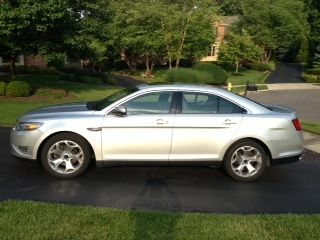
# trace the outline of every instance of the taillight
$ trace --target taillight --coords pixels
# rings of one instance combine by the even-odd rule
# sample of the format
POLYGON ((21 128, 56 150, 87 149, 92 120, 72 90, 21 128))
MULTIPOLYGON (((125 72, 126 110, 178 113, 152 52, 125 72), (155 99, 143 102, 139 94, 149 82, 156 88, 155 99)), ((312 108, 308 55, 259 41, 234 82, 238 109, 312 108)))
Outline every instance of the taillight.
POLYGON ((296 119, 292 120, 292 122, 296 130, 297 131, 301 131, 302 129, 299 119, 296 119))

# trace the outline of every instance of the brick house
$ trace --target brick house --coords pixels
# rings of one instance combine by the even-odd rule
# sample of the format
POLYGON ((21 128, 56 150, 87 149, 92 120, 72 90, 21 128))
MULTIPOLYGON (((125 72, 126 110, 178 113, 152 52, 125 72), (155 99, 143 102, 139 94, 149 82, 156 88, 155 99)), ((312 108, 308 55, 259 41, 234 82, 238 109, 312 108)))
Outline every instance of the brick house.
MULTIPOLYGON (((28 66, 28 67, 32 66, 36 66, 42 68, 46 67, 46 64, 44 60, 41 56, 38 55, 34 56, 27 56, 21 55, 17 58, 16 65, 17 66, 28 66)), ((4 58, 0 57, 0 66, 7 65, 9 64, 8 60, 4 58)))
POLYGON ((214 21, 213 25, 215 29, 217 35, 215 41, 210 47, 207 56, 201 59, 201 61, 206 62, 210 62, 217 61, 218 59, 219 48, 221 44, 222 43, 223 43, 228 33, 228 28, 233 24, 239 21, 239 17, 237 16, 220 16, 218 20, 214 21))

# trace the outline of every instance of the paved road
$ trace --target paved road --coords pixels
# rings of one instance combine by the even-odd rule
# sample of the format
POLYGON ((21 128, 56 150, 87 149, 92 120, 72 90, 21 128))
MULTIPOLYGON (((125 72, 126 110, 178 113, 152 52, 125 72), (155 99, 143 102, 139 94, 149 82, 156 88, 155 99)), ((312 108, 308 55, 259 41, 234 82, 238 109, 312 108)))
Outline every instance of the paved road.
POLYGON ((290 107, 296 110, 300 118, 307 121, 314 122, 320 122, 320 109, 319 105, 320 95, 320 89, 314 89, 310 90, 290 90, 276 91, 258 92, 256 93, 252 92, 248 93, 247 97, 259 102, 263 103, 270 104, 282 105, 290 107))
POLYGON ((92 168, 84 175, 75 179, 67 180, 60 180, 49 176, 38 166, 27 165, 10 156, 8 148, 8 141, 9 129, 0 127, 0 143, 1 147, 0 154, 0 200, 17 199, 102 206, 127 209, 161 210, 172 211, 193 211, 227 213, 320 213, 320 179, 319 175, 320 165, 320 155, 310 152, 305 153, 305 160, 297 163, 269 168, 259 181, 251 183, 241 183, 235 182, 225 175, 223 171, 206 167, 128 167, 92 168))
POLYGON ((266 83, 270 84, 273 83, 301 83, 303 82, 302 75, 302 68, 301 64, 289 63, 277 63, 276 68, 276 70, 272 72, 268 78, 267 77, 266 83))

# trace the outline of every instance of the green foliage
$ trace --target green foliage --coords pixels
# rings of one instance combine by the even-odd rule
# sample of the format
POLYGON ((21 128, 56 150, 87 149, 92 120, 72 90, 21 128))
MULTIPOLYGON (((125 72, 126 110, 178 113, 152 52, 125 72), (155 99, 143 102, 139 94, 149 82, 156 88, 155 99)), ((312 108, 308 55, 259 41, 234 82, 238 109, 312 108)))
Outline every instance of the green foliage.
POLYGON ((114 18, 111 25, 113 40, 113 45, 121 57, 127 64, 131 71, 134 71, 137 63, 140 59, 144 61, 146 66, 146 74, 152 72, 152 66, 162 61, 163 59, 167 61, 169 66, 172 66, 174 61, 178 67, 182 58, 196 59, 205 54, 214 37, 214 31, 212 23, 215 12, 214 2, 207 0, 196 1, 194 0, 181 1, 151 0, 133 1, 126 0, 122 1, 112 1, 111 5, 114 13, 114 18))
POLYGON ((56 70, 51 68, 43 68, 35 66, 29 66, 31 67, 25 66, 17 66, 16 68, 16 72, 20 74, 40 75, 57 75, 60 73, 56 70))
POLYGON ((292 61, 296 60, 296 57, 299 52, 299 48, 303 48, 306 49, 306 45, 302 44, 306 40, 309 33, 309 28, 307 20, 307 14, 305 10, 304 0, 283 0, 279 1, 267 0, 246 0, 242 2, 242 13, 237 29, 246 29, 252 37, 255 43, 259 45, 264 51, 260 58, 265 62, 269 60, 272 54, 277 55, 279 59, 284 59, 290 55, 292 61))
POLYGON ((65 63, 65 54, 52 52, 44 55, 43 56, 45 59, 48 67, 54 67, 55 69, 59 69, 63 68, 63 67, 65 63))
POLYGON ((76 82, 77 80, 76 75, 73 73, 61 73, 60 75, 60 79, 63 80, 67 81, 76 82))
POLYGON ((38 96, 43 96, 47 97, 48 96, 54 99, 60 99, 68 96, 68 95, 67 91, 63 89, 58 89, 44 88, 40 88, 36 90, 35 95, 38 96))
POLYGON ((228 75, 223 69, 218 66, 214 64, 208 63, 209 64, 203 63, 202 63, 195 65, 193 68, 199 71, 211 73, 211 79, 206 82, 208 84, 217 84, 217 85, 221 84, 225 84, 227 80, 228 76, 228 75))
POLYGON ((6 87, 7 83, 3 82, 0 82, 0 96, 5 96, 6 91, 6 87))
POLYGON ((231 64, 236 64, 236 71, 234 72, 238 73, 238 69, 239 65, 240 64, 245 61, 250 62, 254 62, 258 61, 260 57, 262 52, 261 48, 256 45, 253 41, 250 35, 249 35, 245 32, 244 31, 241 35, 237 34, 234 34, 230 33, 228 37, 228 41, 222 44, 219 50, 219 60, 222 61, 227 62, 231 64))
POLYGON ((273 66, 269 64, 265 63, 249 63, 247 66, 251 69, 263 72, 266 71, 270 71, 274 70, 273 66))
POLYGON ((312 69, 307 69, 305 72, 308 74, 312 74, 320 76, 320 68, 314 68, 312 69))
POLYGON ((316 75, 308 74, 303 74, 303 78, 306 82, 311 83, 320 83, 320 77, 316 75))
POLYGON ((7 84, 6 91, 6 96, 13 97, 25 97, 29 96, 31 92, 31 88, 29 84, 27 82, 23 81, 11 81, 11 82, 7 84))
POLYGON ((205 84, 213 82, 214 80, 212 76, 209 72, 199 71, 192 69, 183 68, 179 68, 177 69, 172 69, 167 72, 166 77, 166 81, 171 83, 175 82, 184 83, 190 83, 205 84))
POLYGON ((81 76, 78 78, 79 82, 89 84, 94 84, 99 85, 103 84, 103 81, 99 78, 87 76, 81 76))

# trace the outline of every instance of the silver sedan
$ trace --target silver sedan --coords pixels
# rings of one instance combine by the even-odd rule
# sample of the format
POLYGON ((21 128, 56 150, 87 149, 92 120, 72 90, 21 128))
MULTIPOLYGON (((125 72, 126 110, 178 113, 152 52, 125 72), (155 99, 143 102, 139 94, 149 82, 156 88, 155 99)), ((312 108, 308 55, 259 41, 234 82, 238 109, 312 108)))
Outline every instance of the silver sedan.
POLYGON ((168 165, 189 164, 216 166, 223 166, 227 173, 234 179, 240 181, 251 181, 261 176, 266 167, 276 164, 296 161, 300 159, 303 148, 303 138, 300 124, 295 112, 285 107, 262 105, 240 96, 221 89, 208 86, 190 85, 141 85, 135 88, 122 90, 106 98, 96 102, 78 103, 53 106, 36 110, 22 116, 11 132, 11 142, 12 154, 18 157, 41 161, 43 167, 51 175, 62 178, 70 178, 82 174, 87 168, 91 161, 95 161, 97 166, 140 164, 164 164, 168 165))

